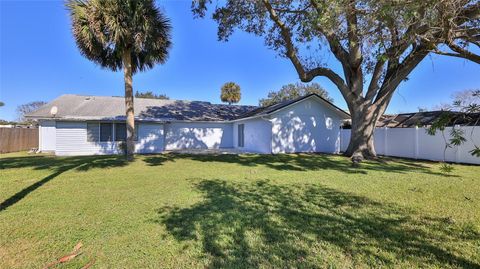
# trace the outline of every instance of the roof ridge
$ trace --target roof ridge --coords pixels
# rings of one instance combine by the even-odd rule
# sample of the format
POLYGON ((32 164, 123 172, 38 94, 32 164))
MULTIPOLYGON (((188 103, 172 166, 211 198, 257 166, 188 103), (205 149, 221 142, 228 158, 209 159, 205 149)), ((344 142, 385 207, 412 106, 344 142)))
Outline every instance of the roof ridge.
MULTIPOLYGON (((63 94, 58 97, 65 96, 69 96, 86 97, 90 97, 109 98, 124 98, 124 96, 103 95, 96 95, 82 94, 78 94, 66 93, 68 94, 63 94)), ((197 100, 193 100, 173 99, 166 99, 150 98, 138 97, 134 97, 134 99, 152 100, 169 101, 175 101, 190 102, 194 102, 197 100)), ((200 102, 209 102, 207 101, 197 101, 200 102)))
MULTIPOLYGON (((212 105, 232 106, 239 107, 259 107, 255 105, 250 105, 232 104, 232 105, 221 103, 213 103, 209 101, 199 100, 176 99, 166 99, 150 98, 138 97, 134 97, 134 99, 151 100, 161 101, 180 102, 189 102, 189 103, 193 102, 197 102, 206 103, 212 105)), ((63 96, 70 96, 85 97, 89 97, 110 98, 125 98, 122 96, 98 95, 78 94, 66 93, 67 94, 63 94, 56 98, 56 99, 63 96)))

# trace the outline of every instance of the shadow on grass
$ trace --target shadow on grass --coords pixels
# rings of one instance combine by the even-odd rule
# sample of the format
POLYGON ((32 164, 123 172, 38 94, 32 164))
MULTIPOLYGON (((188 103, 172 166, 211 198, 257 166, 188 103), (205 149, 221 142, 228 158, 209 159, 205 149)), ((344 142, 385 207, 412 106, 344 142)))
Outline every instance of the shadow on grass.
POLYGON ((13 157, 0 159, 0 171, 4 169, 21 168, 27 168, 37 170, 48 170, 53 172, 49 175, 31 185, 26 187, 0 203, 0 212, 13 205, 24 198, 29 194, 48 182, 62 174, 70 170, 85 171, 95 168, 102 168, 123 166, 127 164, 123 157, 119 156, 94 156, 72 157, 35 156, 29 157, 13 157))
POLYGON ((158 210, 159 216, 153 221, 165 226, 167 230, 176 240, 191 244, 198 245, 201 250, 200 258, 207 258, 210 262, 207 267, 236 268, 255 268, 262 267, 285 268, 322 268, 330 266, 351 267, 375 267, 386 266, 423 267, 435 265, 443 268, 447 265, 474 268, 480 267, 478 258, 473 260, 463 253, 468 248, 474 253, 475 244, 480 240, 480 236, 474 228, 462 229, 446 223, 444 219, 426 218, 394 205, 379 203, 366 198, 315 185, 299 186, 278 186, 265 181, 246 183, 231 183, 220 180, 207 180, 195 179, 193 183, 195 189, 203 195, 202 201, 189 208, 164 207, 158 210))
MULTIPOLYGON (((333 170, 347 173, 368 174, 368 171, 378 171, 400 173, 419 172, 434 175, 447 176, 441 173, 433 171, 430 167, 422 163, 412 160, 408 160, 388 158, 383 158, 378 161, 365 161, 358 167, 352 167, 350 159, 343 156, 323 154, 291 154, 261 155, 238 155, 234 154, 214 155, 213 154, 205 155, 167 153, 169 154, 151 155, 147 156, 144 160, 148 165, 153 166, 162 165, 167 162, 177 159, 188 159, 203 162, 216 162, 237 164, 250 167, 263 166, 273 169, 287 171, 310 171, 333 170)), ((455 175, 447 175, 451 177, 458 177, 455 175)))

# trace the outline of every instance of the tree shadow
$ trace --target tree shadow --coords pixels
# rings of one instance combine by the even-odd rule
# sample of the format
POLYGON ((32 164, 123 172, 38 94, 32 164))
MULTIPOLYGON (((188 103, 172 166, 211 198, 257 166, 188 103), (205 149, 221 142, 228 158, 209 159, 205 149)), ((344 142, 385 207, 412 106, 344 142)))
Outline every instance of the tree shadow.
POLYGON ((150 118, 187 121, 215 121, 232 120, 245 113, 257 107, 254 106, 236 105, 212 104, 208 102, 198 101, 165 100, 162 105, 147 106, 145 110, 139 112, 139 116, 145 118, 150 118))
POLYGON ((15 204, 24 198, 29 194, 48 182, 62 174, 70 170, 85 171, 95 168, 103 168, 123 166, 127 164, 123 156, 111 156, 94 156, 72 157, 37 156, 25 157, 18 157, 2 158, 0 164, 0 171, 5 169, 24 168, 28 168, 36 170, 50 170, 52 173, 40 180, 24 188, 11 196, 0 203, 0 212, 15 204))
POLYGON ((168 154, 154 155, 148 156, 143 160, 152 166, 161 165, 166 162, 176 159, 188 159, 203 162, 216 162, 237 164, 250 167, 263 166, 273 169, 285 171, 310 171, 333 170, 351 174, 368 174, 369 171, 376 171, 398 173, 404 173, 419 172, 439 176, 459 177, 456 175, 446 175, 439 172, 432 171, 431 167, 414 160, 407 160, 392 158, 382 158, 377 161, 365 161, 358 167, 353 167, 349 158, 336 155, 320 154, 316 153, 288 154, 277 154, 273 155, 261 154, 207 154, 203 155, 199 154, 191 154, 169 153, 168 154))
POLYGON ((162 154, 154 155, 150 155, 144 158, 144 161, 150 166, 157 166, 162 165, 167 162, 173 162, 178 156, 175 155, 177 154, 173 154, 169 153, 170 154, 162 154))
POLYGON ((323 268, 331 265, 326 262, 330 259, 344 265, 349 262, 360 267, 391 267, 397 265, 425 267, 435 265, 443 268, 447 265, 474 268, 480 268, 479 258, 468 258, 460 252, 467 246, 473 248, 480 238, 480 234, 473 228, 463 229, 447 223, 443 219, 427 218, 392 204, 384 204, 359 196, 316 185, 296 185, 282 186, 270 184, 267 180, 248 183, 232 183, 220 180, 208 180, 194 179, 193 184, 194 188, 203 195, 202 201, 188 208, 166 207, 158 209, 158 216, 154 222, 164 225, 171 236, 190 245, 199 245, 201 250, 200 258, 210 260, 207 267, 236 268, 255 268, 262 267, 285 268, 323 268), (450 248, 453 242, 459 248, 450 248), (335 260, 340 255, 344 260, 335 260))

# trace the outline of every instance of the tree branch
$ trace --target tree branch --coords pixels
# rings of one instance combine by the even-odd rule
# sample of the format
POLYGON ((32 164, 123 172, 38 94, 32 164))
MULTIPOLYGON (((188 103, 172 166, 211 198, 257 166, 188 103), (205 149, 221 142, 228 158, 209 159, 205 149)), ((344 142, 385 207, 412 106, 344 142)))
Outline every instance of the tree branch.
POLYGON ((346 11, 347 31, 349 50, 348 56, 349 62, 348 66, 349 72, 345 74, 352 77, 347 79, 348 82, 352 90, 357 96, 361 96, 363 89, 363 72, 361 66, 363 59, 361 50, 360 41, 357 25, 358 24, 355 4, 355 0, 350 0, 349 6, 348 6, 346 11))
POLYGON ((474 4, 465 8, 459 15, 459 17, 466 18, 466 20, 477 19, 479 19, 480 17, 480 2, 478 2, 474 4))
POLYGON ((384 78, 384 80, 376 97, 374 103, 382 106, 389 102, 392 95, 395 90, 398 86, 411 72, 428 54, 427 47, 422 44, 415 47, 405 59, 392 70, 390 70, 390 74, 384 78))
MULTIPOLYGON (((351 88, 357 89, 358 90, 354 93, 358 96, 360 96, 362 91, 363 81, 355 81, 357 82, 355 86, 353 86, 352 75, 352 67, 349 53, 342 45, 339 38, 333 31, 324 29, 319 23, 315 24, 317 29, 326 39, 329 45, 331 51, 336 58, 342 66, 347 85, 351 88)), ((313 6, 318 14, 323 14, 322 7, 314 0, 310 0, 311 5, 313 6)), ((349 98, 354 98, 351 92, 347 93, 341 93, 345 96, 349 95, 349 98)), ((361 72, 360 66, 355 70, 361 72)), ((363 75, 359 77, 363 79, 363 75)))
POLYGON ((372 76, 367 92, 365 99, 370 103, 372 103, 373 99, 379 90, 380 88, 378 84, 379 81, 382 75, 382 72, 384 68, 385 64, 385 60, 383 59, 379 59, 376 64, 373 71, 372 76))
POLYGON ((359 36, 358 32, 357 23, 357 18, 355 6, 355 1, 350 1, 349 6, 347 9, 346 19, 347 23, 347 30, 349 45, 349 61, 351 65, 355 68, 361 65, 362 59, 359 36))
MULTIPOLYGON (((344 66, 348 64, 348 53, 342 45, 341 46, 340 40, 335 33, 329 30, 330 31, 328 31, 322 27, 318 23, 315 25, 319 32, 324 35, 328 42, 331 50, 335 57, 339 60, 343 67, 344 66)), ((318 14, 322 14, 323 13, 321 8, 315 0, 311 0, 310 2, 317 12, 318 14)))
POLYGON ((274 10, 275 11, 279 13, 286 13, 297 14, 301 14, 308 15, 307 9, 310 8, 310 5, 307 5, 305 8, 297 10, 296 9, 278 8, 273 8, 274 10))
POLYGON ((352 98, 348 89, 345 83, 341 77, 329 68, 319 67, 306 71, 297 54, 297 51, 293 43, 292 39, 292 35, 290 29, 282 22, 274 9, 271 4, 268 0, 263 0, 263 3, 268 12, 270 17, 279 28, 282 38, 285 43, 286 52, 286 56, 291 60, 302 82, 309 82, 317 76, 322 76, 326 77, 330 80, 336 85, 347 100, 352 98))
POLYGON ((478 64, 480 64, 480 55, 477 55, 453 43, 448 44, 448 45, 451 50, 458 53, 459 54, 441 53, 436 53, 439 54, 446 55, 456 57, 464 58, 472 61, 478 64))
POLYGON ((303 82, 308 82, 310 81, 317 76, 322 76, 326 77, 334 83, 339 89, 342 93, 343 94, 350 97, 350 92, 347 86, 344 81, 340 76, 330 69, 322 67, 318 67, 313 69, 306 72, 305 77, 309 80, 303 82))

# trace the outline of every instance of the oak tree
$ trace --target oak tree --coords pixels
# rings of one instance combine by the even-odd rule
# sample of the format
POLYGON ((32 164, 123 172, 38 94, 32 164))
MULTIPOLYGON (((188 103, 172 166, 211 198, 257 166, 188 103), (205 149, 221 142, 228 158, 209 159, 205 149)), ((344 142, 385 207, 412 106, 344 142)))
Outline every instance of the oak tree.
POLYGON ((268 106, 285 101, 295 99, 313 93, 318 95, 330 102, 333 102, 333 98, 330 97, 328 93, 320 84, 314 82, 305 84, 301 83, 292 83, 282 86, 280 90, 276 91, 270 91, 266 98, 259 99, 259 105, 264 107, 268 106))
POLYGON ((407 79, 416 66, 431 53, 467 59, 480 64, 480 55, 476 54, 480 46, 480 2, 476 0, 425 0, 421 1, 401 0, 301 0, 297 1, 283 0, 231 0, 213 2, 209 0, 192 1, 192 11, 196 17, 204 17, 210 7, 213 19, 218 23, 218 38, 226 42, 232 34, 237 29, 263 37, 266 45, 291 61, 302 82, 309 82, 318 77, 326 77, 338 88, 346 102, 352 118, 352 129, 350 143, 345 154, 359 158, 376 156, 373 140, 373 132, 376 122, 385 111, 395 91, 401 82, 407 79), (341 67, 339 71, 334 70, 334 65, 326 63, 330 53, 341 67))

